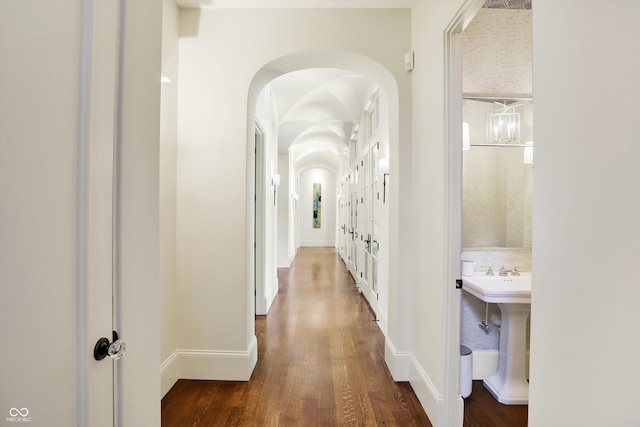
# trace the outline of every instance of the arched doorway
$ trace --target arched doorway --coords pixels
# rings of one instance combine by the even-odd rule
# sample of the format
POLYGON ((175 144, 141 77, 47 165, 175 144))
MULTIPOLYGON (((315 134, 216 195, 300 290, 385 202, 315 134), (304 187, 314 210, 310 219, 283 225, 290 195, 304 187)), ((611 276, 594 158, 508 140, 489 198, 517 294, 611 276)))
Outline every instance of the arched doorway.
MULTIPOLYGON (((375 121, 385 123, 386 139, 382 141, 366 138, 366 156, 349 155, 349 135, 346 142, 347 162, 340 165, 339 182, 344 185, 345 177, 361 175, 361 182, 352 186, 357 190, 352 198, 359 200, 360 208, 364 202, 363 192, 373 195, 372 202, 382 200, 388 213, 384 214, 385 232, 389 237, 385 250, 373 251, 381 242, 374 237, 373 215, 368 215, 354 225, 369 231, 363 235, 358 232, 357 243, 353 248, 353 254, 360 253, 366 266, 354 272, 369 286, 368 300, 372 302, 384 297, 384 308, 378 311, 385 314, 380 326, 386 336, 398 344, 393 349, 402 347, 406 339, 403 335, 407 329, 401 308, 405 301, 397 296, 402 294, 398 277, 401 273, 402 258, 399 241, 400 229, 410 227, 408 223, 400 224, 399 218, 400 204, 398 191, 402 179, 389 180, 389 171, 393 176, 398 170, 400 146, 399 99, 397 84, 392 74, 380 64, 362 55, 338 51, 323 51, 299 53, 278 58, 268 63, 257 72, 250 85, 247 112, 247 165, 255 165, 254 126, 260 94, 275 79, 286 74, 311 69, 323 69, 344 70, 364 76, 375 84, 376 114, 385 115, 375 121), (385 276, 388 285, 384 295, 373 287, 373 276, 385 276), (378 258, 384 256, 388 262, 383 269, 375 269, 372 264, 374 251, 378 258), (387 159, 390 171, 379 170, 379 158, 387 159), (370 179, 364 180, 363 169, 370 179), (372 176, 381 177, 373 181, 372 176), (393 307, 388 301, 393 300, 393 307)), ((256 253, 266 253, 266 250, 253 252, 255 229, 252 224, 266 225, 270 221, 268 213, 264 218, 255 218, 256 212, 254 201, 255 185, 273 184, 268 175, 279 175, 279 180, 285 181, 276 168, 270 169, 267 161, 267 175, 257 178, 251 175, 247 181, 247 210, 248 224, 247 248, 248 282, 249 292, 254 293, 254 284, 267 284, 274 273, 267 270, 259 272, 254 271, 256 253), (254 274, 264 274, 263 280, 253 280, 254 274)), ((296 189, 295 174, 288 171, 289 175, 295 178, 284 187, 274 188, 273 192, 285 192, 287 199, 292 189, 296 189)), ((336 185, 342 200, 337 204, 344 209, 351 194, 346 188, 336 185)), ((348 215, 338 215, 338 232, 347 233, 348 215)), ((388 363, 395 378, 399 380, 407 380, 394 371, 394 351, 390 351, 388 363)), ((247 310, 248 322, 253 325, 254 309, 247 310)), ((269 289, 255 290, 255 294, 268 295, 269 289)), ((370 104, 363 109, 371 113, 374 109, 370 104)), ((269 248, 274 247, 274 243, 267 240, 265 244, 269 248)), ((376 135, 370 128, 367 136, 376 135)), ((373 212, 372 203, 367 207, 369 212, 373 212)), ((337 153, 338 158, 343 158, 344 153, 337 153)), ((251 168, 250 175, 255 173, 255 168, 251 168)), ((354 244, 357 238, 351 237, 354 244)), ((347 258, 350 252, 344 251, 347 258)))

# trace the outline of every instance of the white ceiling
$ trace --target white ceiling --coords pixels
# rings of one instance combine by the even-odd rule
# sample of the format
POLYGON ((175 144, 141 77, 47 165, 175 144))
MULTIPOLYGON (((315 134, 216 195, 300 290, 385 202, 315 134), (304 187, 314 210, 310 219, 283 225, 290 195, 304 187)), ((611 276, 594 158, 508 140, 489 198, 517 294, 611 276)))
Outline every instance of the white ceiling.
POLYGON ((367 78, 361 75, 347 70, 330 68, 315 68, 288 73, 273 80, 264 90, 270 90, 275 100, 280 125, 279 130, 278 149, 279 153, 288 153, 290 145, 295 147, 292 153, 296 162, 303 162, 308 165, 316 164, 336 170, 340 167, 342 156, 353 132, 357 129, 368 96, 374 89, 374 84, 367 78))
POLYGON ((414 0, 175 0, 178 6, 196 8, 200 7, 207 8, 409 8, 414 0))
MULTIPOLYGON (((265 89, 270 90, 276 101, 278 116, 280 121, 278 147, 279 153, 288 153, 290 146, 296 147, 291 151, 298 169, 314 165, 326 167, 336 171, 340 168, 342 157, 352 133, 356 130, 368 96, 374 89, 373 82, 361 75, 346 70, 322 68, 302 70, 286 74, 272 81, 265 89)), ((304 8, 308 7, 321 8, 396 8, 411 7, 413 0, 174 0, 181 7, 226 8, 304 8)), ((530 0, 488 0, 486 6, 497 8, 503 7, 522 8, 530 7, 530 0)))

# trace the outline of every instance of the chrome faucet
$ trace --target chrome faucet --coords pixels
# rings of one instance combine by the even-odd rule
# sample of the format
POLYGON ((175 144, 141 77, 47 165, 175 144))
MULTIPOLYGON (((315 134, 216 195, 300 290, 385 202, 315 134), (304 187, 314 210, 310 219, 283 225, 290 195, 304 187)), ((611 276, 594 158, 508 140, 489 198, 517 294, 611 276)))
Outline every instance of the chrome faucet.
POLYGON ((513 270, 508 270, 503 266, 502 266, 499 271, 499 275, 502 276, 508 276, 509 272, 512 276, 520 276, 520 273, 517 267, 515 267, 514 265, 513 270))
POLYGON ((494 274, 493 269, 492 271, 492 266, 488 266, 488 268, 486 272, 486 275, 491 276, 495 275, 494 274))

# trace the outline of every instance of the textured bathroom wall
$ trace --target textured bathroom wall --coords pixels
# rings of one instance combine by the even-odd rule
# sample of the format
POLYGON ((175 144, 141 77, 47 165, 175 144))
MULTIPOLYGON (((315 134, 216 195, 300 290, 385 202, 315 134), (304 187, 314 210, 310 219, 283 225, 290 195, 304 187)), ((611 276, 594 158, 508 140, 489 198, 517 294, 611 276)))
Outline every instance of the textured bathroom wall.
POLYGON ((530 97, 532 93, 532 14, 530 10, 481 9, 463 33, 462 39, 463 55, 463 94, 468 95, 477 95, 481 96, 494 95, 506 97, 530 97))

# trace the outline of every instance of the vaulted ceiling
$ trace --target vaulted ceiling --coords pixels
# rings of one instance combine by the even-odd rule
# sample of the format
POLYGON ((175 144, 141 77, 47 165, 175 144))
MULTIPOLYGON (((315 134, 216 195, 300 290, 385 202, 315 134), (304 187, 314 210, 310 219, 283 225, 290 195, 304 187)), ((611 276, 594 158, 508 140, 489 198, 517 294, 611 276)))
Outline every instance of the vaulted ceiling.
MULTIPOLYGON (((357 131, 357 127, 368 96, 374 88, 374 83, 363 76, 347 70, 326 68, 319 68, 296 71, 279 77, 270 83, 269 87, 276 101, 278 117, 280 121, 278 147, 279 153, 288 153, 291 146, 297 168, 313 165, 323 166, 337 171, 341 164, 342 156, 353 133, 357 131)), ((393 8, 411 7, 412 0, 175 0, 180 7, 227 8, 245 8, 258 7, 269 8, 290 7, 363 8, 370 7, 393 8)), ((532 0, 487 0, 485 8, 530 9, 532 0)))
POLYGON ((368 96, 375 86, 369 79, 361 75, 347 70, 331 68, 315 68, 288 73, 273 80, 269 87, 274 98, 280 123, 279 130, 278 149, 280 153, 288 153, 290 147, 294 147, 293 152, 296 161, 320 165, 337 170, 341 162, 341 158, 353 133, 356 132, 368 96))

